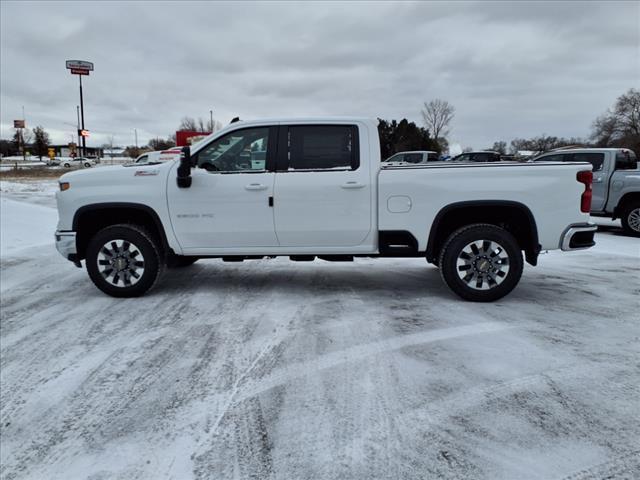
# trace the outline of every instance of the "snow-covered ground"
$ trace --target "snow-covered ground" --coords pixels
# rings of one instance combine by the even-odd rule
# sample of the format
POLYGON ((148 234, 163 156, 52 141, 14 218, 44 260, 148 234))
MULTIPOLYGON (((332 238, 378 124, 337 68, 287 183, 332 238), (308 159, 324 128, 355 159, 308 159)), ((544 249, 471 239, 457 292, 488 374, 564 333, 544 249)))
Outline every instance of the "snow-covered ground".
POLYGON ((521 283, 509 297, 490 305, 461 302, 442 283, 437 269, 418 259, 359 260, 352 264, 318 262, 298 264, 281 259, 229 264, 210 259, 183 270, 172 270, 146 298, 119 300, 102 295, 84 273, 58 255, 51 241, 56 219, 52 194, 56 182, 14 184, 0 183, 2 244, 0 279, 1 479, 187 479, 266 478, 289 479, 623 479, 640 478, 640 240, 622 236, 615 222, 603 221, 596 248, 582 252, 542 254, 538 267, 526 267, 521 283))

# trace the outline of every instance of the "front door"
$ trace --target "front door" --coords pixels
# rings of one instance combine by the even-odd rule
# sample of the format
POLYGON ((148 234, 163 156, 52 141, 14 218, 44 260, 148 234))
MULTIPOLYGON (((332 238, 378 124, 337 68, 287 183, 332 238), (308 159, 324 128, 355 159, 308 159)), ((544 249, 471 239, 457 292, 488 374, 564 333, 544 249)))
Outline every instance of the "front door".
POLYGON ((275 173, 268 168, 276 135, 277 127, 254 127, 233 131, 215 140, 193 156, 197 166, 191 170, 192 184, 190 188, 177 188, 173 172, 168 185, 168 204, 174 232, 185 254, 210 253, 209 249, 222 248, 230 249, 248 247, 274 247, 278 245, 274 227, 273 209, 270 205, 270 198, 273 194, 275 173))
POLYGON ((275 227, 279 243, 282 247, 332 248, 360 246, 371 241, 373 196, 367 136, 362 143, 367 146, 361 158, 360 139, 368 132, 360 132, 358 125, 281 125, 278 146, 278 160, 274 194, 275 227))

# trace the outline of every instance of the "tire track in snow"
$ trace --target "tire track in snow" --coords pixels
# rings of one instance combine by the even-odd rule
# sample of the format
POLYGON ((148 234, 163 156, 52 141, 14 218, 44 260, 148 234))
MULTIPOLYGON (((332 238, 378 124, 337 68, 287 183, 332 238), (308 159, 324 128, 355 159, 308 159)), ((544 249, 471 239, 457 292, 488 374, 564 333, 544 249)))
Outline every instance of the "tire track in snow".
POLYGON ((316 374, 322 371, 339 366, 346 363, 356 362, 366 358, 406 347, 447 340, 466 336, 477 335, 511 329, 516 327, 494 322, 485 322, 464 326, 439 329, 408 335, 403 335, 352 347, 334 352, 329 353, 315 359, 282 367, 258 380, 248 381, 237 394, 238 401, 241 401, 278 386, 283 385, 297 378, 316 374))

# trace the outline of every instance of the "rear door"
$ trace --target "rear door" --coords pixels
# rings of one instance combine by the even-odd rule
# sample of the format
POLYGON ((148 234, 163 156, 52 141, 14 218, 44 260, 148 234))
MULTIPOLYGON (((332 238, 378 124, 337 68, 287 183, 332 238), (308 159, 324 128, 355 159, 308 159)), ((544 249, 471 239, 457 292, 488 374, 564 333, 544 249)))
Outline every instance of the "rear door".
POLYGON ((364 140, 357 125, 343 124, 339 125, 299 124, 295 125, 281 125, 279 134, 277 170, 274 191, 274 218, 276 234, 280 245, 284 247, 350 247, 363 245, 369 236, 372 228, 372 184, 367 136, 364 140))

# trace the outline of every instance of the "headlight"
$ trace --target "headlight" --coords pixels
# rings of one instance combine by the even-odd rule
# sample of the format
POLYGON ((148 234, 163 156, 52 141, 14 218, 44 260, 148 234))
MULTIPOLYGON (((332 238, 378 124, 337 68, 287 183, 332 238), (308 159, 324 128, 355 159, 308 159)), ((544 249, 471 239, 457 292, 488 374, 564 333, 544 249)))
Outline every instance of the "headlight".
POLYGON ((70 187, 70 183, 68 182, 59 182, 60 190, 63 191, 68 190, 70 187))

